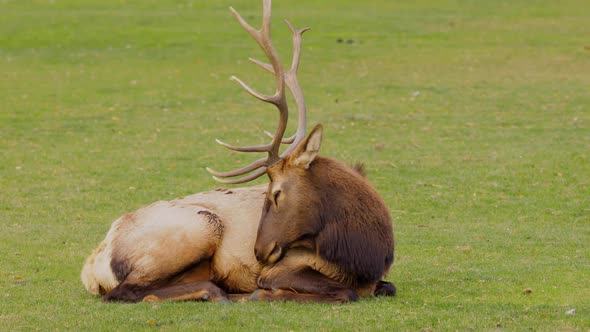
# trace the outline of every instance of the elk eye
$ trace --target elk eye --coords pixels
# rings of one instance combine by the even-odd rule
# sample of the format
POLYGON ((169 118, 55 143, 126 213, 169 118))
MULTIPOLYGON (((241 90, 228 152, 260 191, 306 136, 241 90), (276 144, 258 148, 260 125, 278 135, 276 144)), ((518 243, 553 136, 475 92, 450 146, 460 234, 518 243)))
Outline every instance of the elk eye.
POLYGON ((276 190, 273 194, 273 202, 276 207, 278 207, 278 200, 282 192, 281 190, 276 190))

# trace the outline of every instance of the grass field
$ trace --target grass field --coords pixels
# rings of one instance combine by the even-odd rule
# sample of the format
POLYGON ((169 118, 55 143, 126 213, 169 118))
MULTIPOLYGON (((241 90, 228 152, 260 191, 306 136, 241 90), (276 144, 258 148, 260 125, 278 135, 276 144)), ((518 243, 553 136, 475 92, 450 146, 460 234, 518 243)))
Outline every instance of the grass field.
POLYGON ((121 214, 160 199, 168 199, 218 187, 203 168, 232 169, 251 160, 252 156, 233 155, 213 143, 216 136, 229 142, 263 143, 262 131, 274 128, 277 112, 250 97, 228 78, 234 73, 261 90, 271 91, 273 79, 246 61, 248 56, 260 57, 260 52, 231 16, 227 8, 231 4, 255 25, 260 19, 261 1, 0 0, 0 330, 349 330, 388 331, 505 330, 590 331, 590 4, 587 0, 541 1, 351 1, 274 1, 274 40, 284 60, 290 56, 290 36, 282 20, 288 18, 298 27, 309 26, 313 29, 305 35, 300 77, 309 109, 309 122, 325 124, 324 154, 352 163, 362 161, 392 212, 396 239, 396 262, 388 278, 400 289, 397 298, 372 298, 345 305, 276 303, 214 304, 208 303, 106 304, 86 293, 78 277, 84 259, 105 235, 112 221, 121 214))

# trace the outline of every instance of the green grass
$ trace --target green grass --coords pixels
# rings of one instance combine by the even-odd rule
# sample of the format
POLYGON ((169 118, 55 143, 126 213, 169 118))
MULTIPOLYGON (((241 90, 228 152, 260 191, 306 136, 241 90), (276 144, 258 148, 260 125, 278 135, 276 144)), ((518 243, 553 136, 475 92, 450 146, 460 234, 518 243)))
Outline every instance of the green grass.
POLYGON ((248 162, 253 156, 232 155, 212 141, 216 136, 230 142, 260 143, 276 121, 276 112, 254 100, 228 79, 234 73, 261 90, 271 91, 273 79, 245 61, 250 56, 260 57, 260 52, 226 10, 231 4, 257 25, 261 6, 260 1, 174 1, 86 0, 22 1, 0 0, 0 329, 5 330, 263 330, 411 330, 590 330, 590 38, 590 4, 586 1, 368 1, 274 1, 274 40, 284 60, 289 57, 290 39, 282 20, 287 17, 297 26, 313 27, 305 36, 300 78, 308 103, 310 125, 320 122, 325 126, 323 153, 350 162, 363 161, 391 210, 396 234, 396 261, 389 278, 400 290, 397 298, 373 298, 346 305, 305 305, 289 303, 216 305, 208 303, 106 304, 85 292, 78 276, 84 259, 101 240, 115 217, 149 203, 217 187, 204 170, 205 165, 225 170, 248 162))

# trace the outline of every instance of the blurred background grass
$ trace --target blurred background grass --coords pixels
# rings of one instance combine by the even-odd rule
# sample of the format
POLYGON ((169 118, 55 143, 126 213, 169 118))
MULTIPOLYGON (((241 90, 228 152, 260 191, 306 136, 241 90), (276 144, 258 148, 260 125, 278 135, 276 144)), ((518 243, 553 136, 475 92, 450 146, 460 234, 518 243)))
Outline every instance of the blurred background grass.
POLYGON ((0 252, 0 317, 7 330, 190 328, 230 329, 417 330, 483 329, 588 330, 589 305, 590 175, 590 5, 585 1, 379 1, 273 2, 273 38, 285 63, 290 58, 291 40, 283 19, 313 29, 305 34, 300 77, 309 110, 309 124, 323 123, 326 128, 322 153, 352 163, 365 162, 370 178, 390 206, 396 232, 396 262, 389 279, 400 287, 395 299, 370 299, 344 306, 302 305, 286 303, 221 306, 197 303, 150 305, 107 305, 85 293, 78 277, 83 260, 100 241, 115 217, 149 203, 217 187, 203 168, 232 169, 251 161, 253 156, 233 154, 214 144, 214 137, 230 143, 255 144, 266 141, 262 131, 274 129, 277 111, 251 98, 228 78, 235 74, 262 91, 272 92, 273 79, 246 60, 250 55, 261 59, 261 52, 226 10, 231 4, 256 26, 260 19, 260 1, 18 1, 0 0, 0 252))

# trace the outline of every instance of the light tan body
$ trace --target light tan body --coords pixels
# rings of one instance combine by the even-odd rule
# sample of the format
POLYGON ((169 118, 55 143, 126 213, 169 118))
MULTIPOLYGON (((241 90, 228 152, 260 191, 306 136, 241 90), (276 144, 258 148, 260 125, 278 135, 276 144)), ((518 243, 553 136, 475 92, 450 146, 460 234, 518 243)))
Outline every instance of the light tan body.
POLYGON ((242 292, 252 292, 257 288, 256 279, 260 273, 261 268, 254 255, 254 245, 267 185, 260 185, 251 187, 204 192, 168 201, 160 201, 139 209, 116 220, 112 225, 105 239, 87 260, 83 268, 81 277, 86 288, 90 293, 104 295, 119 284, 111 265, 114 255, 119 255, 118 259, 127 259, 131 269, 128 277, 141 284, 145 284, 172 276, 200 260, 209 259, 211 263, 212 280, 220 280, 232 290, 242 292), (212 223, 209 214, 198 214, 202 211, 206 211, 219 217, 220 224, 212 223))

